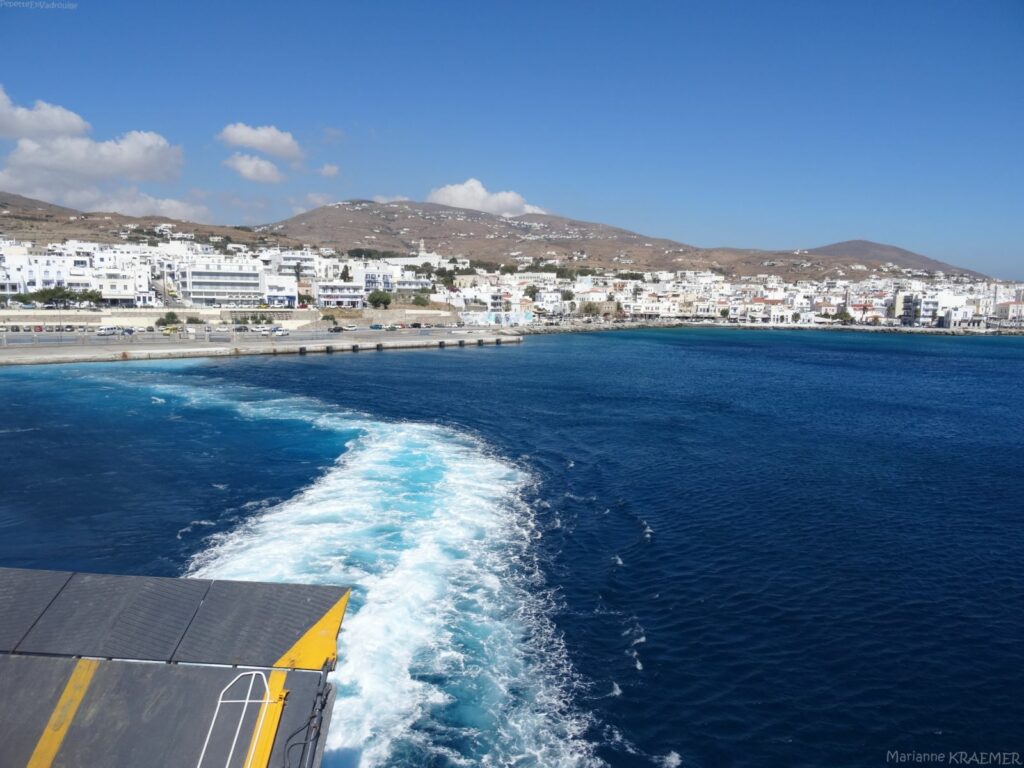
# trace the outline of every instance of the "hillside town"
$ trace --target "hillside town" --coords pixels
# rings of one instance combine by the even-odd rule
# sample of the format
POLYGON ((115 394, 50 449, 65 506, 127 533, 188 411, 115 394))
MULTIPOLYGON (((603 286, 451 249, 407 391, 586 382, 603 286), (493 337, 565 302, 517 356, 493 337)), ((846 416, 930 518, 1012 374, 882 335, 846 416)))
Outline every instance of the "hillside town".
POLYGON ((834 278, 788 282, 773 274, 738 277, 711 271, 633 271, 627 268, 587 268, 585 260, 539 259, 510 252, 501 265, 439 255, 423 246, 407 253, 356 248, 343 252, 330 248, 254 248, 211 235, 205 243, 167 223, 139 238, 127 230, 119 244, 72 241, 45 244, 0 239, 0 301, 9 307, 43 307, 54 302, 145 308, 295 309, 352 310, 396 304, 449 310, 468 324, 487 326, 523 326, 581 322, 684 320, 780 326, 851 325, 961 329, 1016 327, 1024 323, 1024 286, 967 275, 908 269, 890 263, 873 270, 856 264, 834 278))

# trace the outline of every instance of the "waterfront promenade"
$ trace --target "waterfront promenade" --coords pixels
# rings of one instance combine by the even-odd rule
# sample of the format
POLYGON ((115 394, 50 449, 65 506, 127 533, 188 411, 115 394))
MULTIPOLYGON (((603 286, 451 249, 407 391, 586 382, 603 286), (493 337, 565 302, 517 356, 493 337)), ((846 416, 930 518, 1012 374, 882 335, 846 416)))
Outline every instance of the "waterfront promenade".
POLYGON ((194 337, 165 337, 158 333, 141 333, 130 336, 99 337, 92 334, 44 334, 33 341, 28 338, 15 342, 10 338, 0 349, 0 365, 19 365, 150 360, 181 358, 361 352, 407 349, 439 349, 472 347, 522 342, 522 337, 497 331, 473 329, 400 329, 395 331, 376 331, 366 330, 338 333, 319 331, 299 331, 283 337, 266 337, 253 332, 198 334, 194 337))
POLYGON ((521 343, 524 336, 569 333, 588 333, 659 328, 713 328, 725 330, 890 333, 930 336, 967 336, 1024 335, 1019 328, 962 329, 923 328, 895 326, 765 324, 705 321, 652 320, 617 323, 580 321, 550 326, 533 325, 506 329, 489 327, 412 329, 402 328, 392 331, 362 329, 329 334, 325 329, 291 331, 287 337, 264 336, 257 331, 184 334, 167 337, 158 332, 102 337, 88 332, 0 334, 0 366, 57 363, 102 362, 203 357, 332 353, 461 347, 521 343))

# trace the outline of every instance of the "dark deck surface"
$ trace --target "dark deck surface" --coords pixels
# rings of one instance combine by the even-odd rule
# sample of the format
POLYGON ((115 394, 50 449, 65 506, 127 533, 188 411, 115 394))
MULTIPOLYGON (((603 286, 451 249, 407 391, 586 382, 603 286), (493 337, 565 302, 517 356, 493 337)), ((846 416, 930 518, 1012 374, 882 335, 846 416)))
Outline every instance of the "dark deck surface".
POLYGON ((286 751, 291 765, 316 766, 323 744, 319 715, 329 718, 333 696, 325 674, 334 664, 336 629, 348 588, 105 575, 0 568, 0 766, 173 766, 241 768, 252 754, 249 766, 284 766, 286 751))

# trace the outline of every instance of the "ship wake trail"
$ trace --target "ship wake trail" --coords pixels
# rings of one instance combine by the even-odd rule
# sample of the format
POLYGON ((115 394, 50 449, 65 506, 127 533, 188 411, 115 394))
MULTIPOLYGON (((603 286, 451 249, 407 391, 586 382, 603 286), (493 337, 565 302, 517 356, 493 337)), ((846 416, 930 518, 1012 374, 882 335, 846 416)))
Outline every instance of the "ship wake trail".
POLYGON ((353 595, 341 635, 339 665, 332 678, 338 689, 325 766, 484 765, 587 766, 600 764, 584 734, 592 720, 572 703, 580 685, 560 637, 550 621, 551 598, 530 552, 535 525, 519 494, 530 481, 528 473, 497 456, 472 437, 438 425, 378 421, 356 414, 345 414, 309 398, 254 397, 250 390, 237 398, 162 386, 160 390, 198 406, 230 405, 249 418, 284 419, 353 435, 347 450, 325 474, 299 494, 260 513, 230 532, 214 535, 190 563, 187 576, 352 584, 353 595))

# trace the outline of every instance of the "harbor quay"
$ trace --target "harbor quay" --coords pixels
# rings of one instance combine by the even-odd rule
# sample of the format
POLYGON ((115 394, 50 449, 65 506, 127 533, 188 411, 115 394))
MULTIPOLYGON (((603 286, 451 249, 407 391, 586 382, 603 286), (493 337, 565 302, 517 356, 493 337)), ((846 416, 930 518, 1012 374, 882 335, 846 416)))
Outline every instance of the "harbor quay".
POLYGON ((64 334, 63 342, 55 336, 52 341, 32 343, 8 343, 0 348, 0 366, 172 359, 179 358, 350 353, 397 350, 430 349, 454 349, 520 343, 522 336, 491 331, 443 329, 415 330, 400 329, 392 332, 367 331, 336 334, 319 331, 298 332, 284 337, 261 336, 257 333, 215 333, 164 337, 160 334, 142 333, 126 336, 99 337, 89 334, 64 334))

